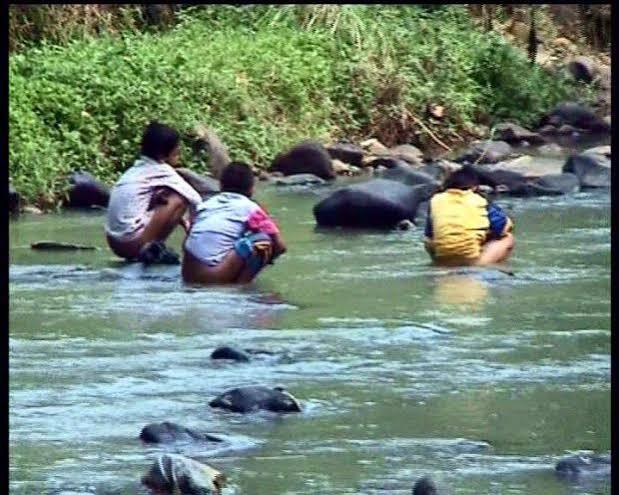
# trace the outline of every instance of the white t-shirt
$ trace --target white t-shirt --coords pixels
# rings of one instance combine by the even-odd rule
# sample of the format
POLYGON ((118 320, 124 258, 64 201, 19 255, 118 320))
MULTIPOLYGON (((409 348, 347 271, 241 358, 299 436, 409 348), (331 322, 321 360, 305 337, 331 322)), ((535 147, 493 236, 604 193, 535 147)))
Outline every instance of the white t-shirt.
POLYGON ((235 242, 242 237, 247 229, 247 221, 252 214, 261 209, 259 205, 244 195, 230 192, 222 192, 201 203, 197 208, 197 212, 185 243, 185 249, 202 262, 210 266, 217 265, 233 247, 235 242))
POLYGON ((166 163, 160 163, 142 155, 120 178, 112 190, 107 210, 106 231, 109 235, 117 239, 127 240, 139 235, 150 221, 153 211, 149 207, 153 194, 157 188, 164 187, 170 188, 182 196, 188 201, 191 208, 195 208, 203 200, 198 192, 177 173, 172 166, 166 163))

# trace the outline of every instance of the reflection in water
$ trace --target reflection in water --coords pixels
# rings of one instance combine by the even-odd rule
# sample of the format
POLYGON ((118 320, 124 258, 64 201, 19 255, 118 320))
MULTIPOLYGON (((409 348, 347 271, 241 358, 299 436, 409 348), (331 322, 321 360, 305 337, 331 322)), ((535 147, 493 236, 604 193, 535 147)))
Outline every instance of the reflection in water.
POLYGON ((488 294, 488 290, 484 282, 478 279, 472 274, 450 274, 436 277, 434 281, 434 299, 438 304, 459 305, 464 305, 469 306, 477 310, 483 309, 483 304, 488 294))

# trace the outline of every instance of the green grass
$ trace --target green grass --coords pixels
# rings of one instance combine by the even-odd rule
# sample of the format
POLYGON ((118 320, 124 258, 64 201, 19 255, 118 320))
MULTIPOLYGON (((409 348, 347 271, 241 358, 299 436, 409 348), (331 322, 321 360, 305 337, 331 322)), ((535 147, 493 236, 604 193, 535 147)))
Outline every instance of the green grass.
MULTIPOLYGON (((573 96, 577 89, 564 80, 529 64, 524 56, 496 36, 476 31, 463 7, 375 6, 195 7, 184 10, 176 27, 165 33, 139 33, 76 40, 63 47, 42 44, 9 57, 9 171, 15 187, 29 201, 47 207, 61 199, 69 170, 85 169, 111 184, 134 160, 142 129, 153 118, 188 132, 198 121, 213 127, 229 147, 233 159, 247 160, 264 168, 277 152, 306 137, 327 141, 341 137, 357 138, 374 136, 388 143, 414 141, 416 128, 411 114, 421 118, 428 103, 442 104, 448 112, 438 134, 469 128, 480 113, 490 115, 494 122, 512 118, 527 126, 560 100, 573 96)), ((184 159, 196 170, 205 168, 185 151, 184 159)))

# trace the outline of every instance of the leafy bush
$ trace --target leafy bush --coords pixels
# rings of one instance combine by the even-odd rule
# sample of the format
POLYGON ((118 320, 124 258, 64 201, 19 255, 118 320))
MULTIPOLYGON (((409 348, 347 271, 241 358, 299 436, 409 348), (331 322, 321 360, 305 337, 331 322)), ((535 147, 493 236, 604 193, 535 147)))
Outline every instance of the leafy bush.
MULTIPOLYGON (((9 56, 10 149, 9 166, 14 185, 27 199, 45 206, 61 198, 68 171, 82 168, 111 184, 135 157, 142 129, 153 118, 170 124, 185 132, 201 121, 214 128, 229 147, 232 157, 266 166, 277 152, 306 137, 326 141, 340 137, 358 138, 373 135, 387 143, 414 141, 417 130, 413 116, 421 118, 428 103, 443 104, 448 115, 438 134, 471 126, 479 110, 501 119, 515 119, 527 123, 575 90, 567 82, 529 65, 520 53, 474 28, 464 7, 425 8, 418 6, 295 6, 195 6, 178 13, 178 26, 165 33, 129 33, 120 38, 108 36, 75 40, 63 48, 46 45, 9 56)), ((185 151, 183 159, 194 168, 205 168, 185 151)))

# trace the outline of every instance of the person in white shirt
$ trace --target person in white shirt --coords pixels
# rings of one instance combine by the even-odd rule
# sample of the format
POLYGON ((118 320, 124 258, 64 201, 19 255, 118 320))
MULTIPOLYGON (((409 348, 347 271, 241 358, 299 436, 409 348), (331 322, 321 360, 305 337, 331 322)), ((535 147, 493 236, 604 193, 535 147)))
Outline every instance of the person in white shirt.
POLYGON ((178 165, 180 154, 180 136, 176 130, 157 122, 151 122, 144 131, 141 146, 141 155, 130 169, 124 172, 111 191, 105 228, 108 245, 115 254, 125 259, 149 262, 165 253, 172 257, 172 262, 178 263, 178 255, 168 250, 163 243, 179 223, 188 232, 189 224, 184 215, 187 209, 192 210, 203 200, 198 192, 183 179, 174 169, 178 165))
POLYGON ((199 205, 184 244, 184 252, 182 264, 182 275, 185 282, 210 284, 215 283, 247 283, 254 279, 258 272, 277 257, 285 252, 286 248, 277 225, 264 209, 251 199, 254 186, 254 177, 250 166, 241 162, 232 162, 223 169, 220 179, 220 188, 222 192, 210 198, 199 205))

